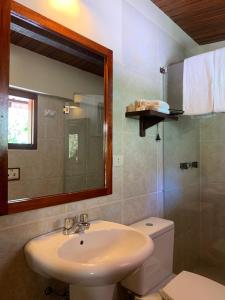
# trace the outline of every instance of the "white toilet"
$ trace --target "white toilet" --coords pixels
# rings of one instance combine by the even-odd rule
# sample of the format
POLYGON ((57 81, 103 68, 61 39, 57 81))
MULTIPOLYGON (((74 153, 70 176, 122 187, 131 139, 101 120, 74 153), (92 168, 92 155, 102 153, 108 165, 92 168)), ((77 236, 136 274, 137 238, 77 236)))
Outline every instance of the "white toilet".
POLYGON ((121 282, 122 286, 131 292, 134 296, 134 300, 215 300, 225 300, 225 286, 199 275, 184 271, 176 276, 172 273, 173 261, 174 231, 174 222, 158 218, 152 217, 131 225, 130 226, 143 232, 152 238, 155 248, 152 256, 150 256, 144 264, 121 282))

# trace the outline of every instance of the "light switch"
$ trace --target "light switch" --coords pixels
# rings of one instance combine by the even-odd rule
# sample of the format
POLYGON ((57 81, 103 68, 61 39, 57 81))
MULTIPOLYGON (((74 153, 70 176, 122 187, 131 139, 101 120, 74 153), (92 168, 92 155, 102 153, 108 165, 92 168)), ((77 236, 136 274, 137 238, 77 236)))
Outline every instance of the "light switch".
POLYGON ((119 167, 123 165, 123 156, 121 155, 114 155, 113 158, 113 166, 115 167, 119 167))
POLYGON ((20 168, 8 168, 8 181, 20 180, 20 168))

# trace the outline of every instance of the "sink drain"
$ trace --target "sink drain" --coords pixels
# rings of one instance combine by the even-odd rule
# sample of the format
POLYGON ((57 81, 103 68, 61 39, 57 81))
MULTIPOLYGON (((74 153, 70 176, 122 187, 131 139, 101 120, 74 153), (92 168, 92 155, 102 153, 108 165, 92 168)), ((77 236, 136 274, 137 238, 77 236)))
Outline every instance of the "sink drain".
POLYGON ((144 225, 149 226, 153 226, 153 224, 151 223, 147 223, 144 225))

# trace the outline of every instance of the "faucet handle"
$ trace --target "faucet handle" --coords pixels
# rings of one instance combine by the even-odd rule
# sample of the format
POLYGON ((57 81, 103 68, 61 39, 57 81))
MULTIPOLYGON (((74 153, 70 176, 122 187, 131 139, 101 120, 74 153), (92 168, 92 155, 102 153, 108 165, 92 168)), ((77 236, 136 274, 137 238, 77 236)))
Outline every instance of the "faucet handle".
POLYGON ((88 223, 88 214, 87 213, 83 213, 81 214, 80 215, 80 222, 83 223, 88 223))
POLYGON ((75 219, 73 218, 65 218, 64 223, 64 229, 69 230, 72 228, 75 222, 75 219))

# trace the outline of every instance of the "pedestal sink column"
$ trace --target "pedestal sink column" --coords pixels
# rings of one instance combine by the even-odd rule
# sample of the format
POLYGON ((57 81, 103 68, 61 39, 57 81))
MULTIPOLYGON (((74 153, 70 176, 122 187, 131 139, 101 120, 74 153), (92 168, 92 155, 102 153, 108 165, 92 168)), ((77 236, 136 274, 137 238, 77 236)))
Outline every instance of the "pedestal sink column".
POLYGON ((70 285, 70 300, 114 300, 117 292, 117 287, 116 283, 111 285, 101 286, 94 286, 88 287, 82 286, 70 285))

